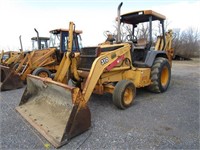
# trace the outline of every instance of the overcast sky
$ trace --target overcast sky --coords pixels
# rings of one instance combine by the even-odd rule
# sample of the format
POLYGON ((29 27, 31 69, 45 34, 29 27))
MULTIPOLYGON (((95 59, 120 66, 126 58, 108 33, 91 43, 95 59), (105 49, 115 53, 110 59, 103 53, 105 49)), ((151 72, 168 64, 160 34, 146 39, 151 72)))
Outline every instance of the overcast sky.
POLYGON ((76 25, 76 29, 83 30, 82 38, 84 46, 89 46, 96 45, 104 41, 105 39, 103 32, 107 30, 112 32, 115 30, 114 25, 114 21, 117 15, 117 8, 120 2, 122 1, 123 5, 121 9, 122 14, 133 11, 145 9, 152 9, 166 16, 168 20, 169 24, 168 28, 180 28, 183 30, 189 27, 192 27, 200 29, 200 21, 199 17, 200 11, 200 1, 198 0, 128 0, 0 0, 0 21, 1 19, 0 30, 1 35, 0 38, 0 50, 18 50, 20 47, 19 39, 19 35, 22 35, 22 40, 24 49, 31 49, 31 37, 36 36, 34 29, 35 27, 39 32, 41 36, 45 36, 49 37, 49 30, 57 28, 68 28, 69 24, 69 21, 73 21, 76 25))

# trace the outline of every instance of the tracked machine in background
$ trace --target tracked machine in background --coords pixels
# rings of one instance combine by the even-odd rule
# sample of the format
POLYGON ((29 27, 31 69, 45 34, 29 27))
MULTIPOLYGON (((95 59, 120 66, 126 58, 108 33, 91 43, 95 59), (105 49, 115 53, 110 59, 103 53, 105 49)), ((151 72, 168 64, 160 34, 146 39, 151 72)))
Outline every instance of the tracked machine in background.
MULTIPOLYGON (((63 58, 54 78, 43 78, 36 76, 28 75, 27 80, 27 86, 22 97, 19 105, 16 109, 21 115, 51 143, 56 147, 59 147, 67 143, 72 137, 76 136, 89 129, 91 125, 91 115, 87 104, 92 93, 102 94, 107 93, 111 93, 113 96, 113 102, 119 109, 125 109, 129 107, 133 104, 136 93, 136 88, 146 87, 151 91, 157 93, 161 93, 166 91, 170 83, 171 75, 171 51, 174 50, 167 46, 168 41, 167 36, 171 36, 171 32, 165 33, 164 28, 164 24, 165 16, 150 10, 137 11, 121 15, 120 14, 121 3, 118 8, 118 33, 116 39, 108 38, 106 42, 95 47, 85 47, 78 53, 72 51, 72 42, 73 38, 71 32, 68 43, 68 50, 63 57, 63 58), (135 37, 134 32, 136 25, 144 22, 149 23, 149 40, 143 45, 138 43, 135 37), (162 29, 162 33, 157 42, 157 46, 153 45, 152 32, 152 22, 156 20, 160 22, 162 29), (127 41, 121 41, 120 28, 121 23, 132 25, 132 33, 127 35, 128 39, 127 41), (71 79, 75 85, 73 86, 66 84, 69 79, 71 79)), ((73 25, 72 21, 69 25, 73 25)))
MULTIPOLYGON (((56 29, 50 31, 51 36, 50 39, 49 44, 49 48, 38 50, 34 50, 30 52, 26 53, 25 57, 18 63, 12 68, 5 67, 1 67, 1 90, 10 90, 22 87, 24 85, 23 82, 25 82, 27 74, 31 74, 43 77, 51 77, 51 75, 57 71, 59 65, 64 53, 67 51, 67 42, 69 34, 69 30, 67 29, 56 29)), ((80 35, 83 31, 78 30, 74 32, 73 47, 73 51, 80 51, 81 41, 80 35)), ((46 41, 46 38, 39 38, 39 36, 38 35, 36 40, 36 38, 32 38, 34 41, 38 42, 38 48, 45 48, 46 44, 42 44, 42 41, 46 41)))

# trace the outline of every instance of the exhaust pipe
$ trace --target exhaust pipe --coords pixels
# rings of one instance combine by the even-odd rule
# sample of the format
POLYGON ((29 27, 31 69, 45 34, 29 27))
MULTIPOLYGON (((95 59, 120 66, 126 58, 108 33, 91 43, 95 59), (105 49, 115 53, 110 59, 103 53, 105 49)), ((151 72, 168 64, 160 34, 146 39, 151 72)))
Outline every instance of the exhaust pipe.
POLYGON ((118 23, 117 30, 117 43, 120 43, 121 41, 121 37, 120 24, 120 11, 123 4, 123 2, 121 2, 118 7, 117 12, 117 19, 118 23))
POLYGON ((21 38, 21 34, 19 37, 20 43, 20 48, 21 46, 20 52, 24 51, 23 50, 22 42, 21 38))
POLYGON ((41 46, 39 38, 39 33, 35 27, 34 29, 37 34, 37 37, 38 49, 41 49, 41 46))

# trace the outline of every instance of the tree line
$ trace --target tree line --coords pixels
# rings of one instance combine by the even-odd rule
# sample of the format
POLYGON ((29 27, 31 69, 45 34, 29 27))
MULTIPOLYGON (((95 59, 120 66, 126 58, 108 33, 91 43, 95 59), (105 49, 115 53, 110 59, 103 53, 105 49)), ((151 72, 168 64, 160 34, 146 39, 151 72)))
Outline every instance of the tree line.
POLYGON ((175 51, 175 55, 177 55, 182 56, 187 58, 196 57, 200 57, 200 33, 198 29, 190 27, 185 30, 181 30, 180 28, 173 29, 174 35, 173 43, 173 47, 175 51))
MULTIPOLYGON (((172 29, 173 33, 172 49, 173 47, 174 49, 174 55, 178 55, 182 57, 188 58, 195 57, 200 57, 200 32, 198 28, 188 27, 187 29, 183 30, 179 29, 181 28, 176 28, 172 29)), ((135 35, 137 38, 138 39, 143 38, 148 39, 149 33, 149 27, 148 23, 141 23, 135 31, 135 35)), ((155 22, 153 25, 153 29, 152 32, 154 41, 156 41, 157 37, 157 36, 161 35, 162 32, 161 27, 159 22, 155 22)), ((121 28, 121 33, 122 39, 126 40, 126 35, 129 34, 129 35, 132 34, 132 26, 128 25, 122 25, 121 28)), ((166 31, 168 31, 168 27, 170 23, 166 19, 165 27, 166 31)), ((114 25, 115 28, 117 28, 117 25, 114 25)))

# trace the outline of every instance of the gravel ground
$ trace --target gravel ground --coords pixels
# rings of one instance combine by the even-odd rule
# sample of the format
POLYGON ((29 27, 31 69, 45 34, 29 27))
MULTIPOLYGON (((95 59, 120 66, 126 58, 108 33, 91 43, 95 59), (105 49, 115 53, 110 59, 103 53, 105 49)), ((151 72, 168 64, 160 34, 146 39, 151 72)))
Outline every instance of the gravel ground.
MULTIPOLYGON (((89 107, 91 111, 92 119, 92 126, 88 131, 74 138, 66 145, 65 145, 59 149, 199 149, 199 111, 200 89, 200 63, 198 58, 192 61, 174 61, 173 63, 171 84, 167 92, 160 94, 156 94, 150 93, 143 89, 138 89, 134 105, 126 110, 120 110, 115 107, 112 102, 112 96, 108 94, 102 96, 94 95, 91 98, 89 102, 89 107)), ((21 117, 15 110, 15 108, 18 104, 25 88, 16 90, 1 92, 0 109, 1 134, 0 139, 1 145, 0 149, 55 149, 42 136, 25 121, 21 117)))

